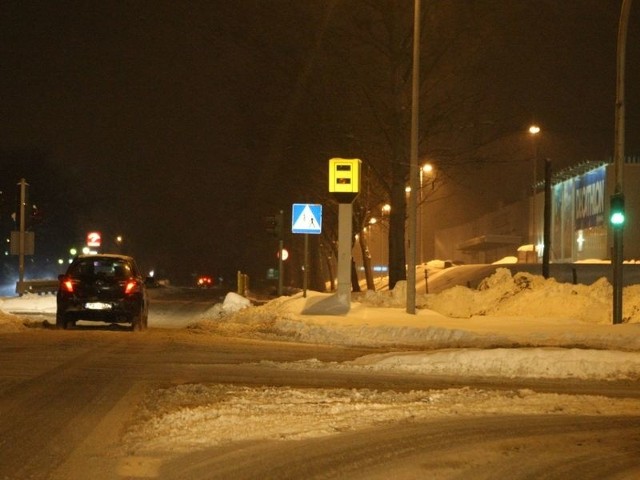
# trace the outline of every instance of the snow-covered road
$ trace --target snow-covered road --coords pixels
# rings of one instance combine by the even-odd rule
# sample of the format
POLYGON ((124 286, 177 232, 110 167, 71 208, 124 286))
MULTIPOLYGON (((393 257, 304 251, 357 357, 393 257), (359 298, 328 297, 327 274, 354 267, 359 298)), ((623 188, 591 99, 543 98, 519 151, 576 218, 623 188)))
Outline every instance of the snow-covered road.
MULTIPOLYGON (((275 376, 355 375, 359 377, 389 375, 428 377, 531 379, 566 379, 573 382, 598 382, 599 395, 551 393, 528 388, 494 389, 471 387, 416 389, 410 392, 386 388, 317 388, 270 385, 237 385, 215 382, 181 382, 165 387, 146 387, 120 440, 127 451, 118 468, 130 476, 165 476, 169 464, 182 473, 191 468, 187 459, 196 452, 220 452, 252 442, 303 442, 402 425, 402 429, 464 417, 472 424, 485 417, 516 418, 521 415, 538 417, 549 425, 572 418, 580 425, 587 423, 585 418, 626 418, 635 426, 640 408, 640 335, 634 287, 629 287, 626 298, 630 309, 625 324, 612 326, 607 320, 607 286, 600 281, 590 287, 559 285, 554 281, 528 276, 517 278, 499 271, 480 291, 458 287, 421 299, 424 303, 417 315, 409 315, 399 302, 403 295, 392 292, 365 293, 355 297, 347 316, 304 315, 305 306, 324 295, 314 292, 279 298, 259 307, 251 306, 247 299, 231 293, 217 305, 171 306, 170 294, 164 301, 162 318, 150 316, 149 324, 155 336, 176 321, 183 327, 181 334, 205 343, 209 339, 242 339, 363 348, 363 355, 347 361, 329 361, 311 357, 288 361, 263 359, 251 367, 275 376), (607 383, 622 384, 629 394, 607 393, 607 383), (384 353, 365 354, 367 348, 383 349, 384 353)), ((55 309, 52 297, 28 297, 3 299, 0 310, 15 312, 0 314, 0 332, 25 333, 31 313, 51 314, 55 309)), ((588 439, 581 427, 576 427, 584 449, 574 452, 601 463, 608 451, 597 446, 612 444, 610 432, 604 427, 588 439)), ((550 439, 522 441, 521 452, 539 453, 550 439)), ((517 429, 512 420, 493 420, 501 434, 517 429)), ((640 431, 632 428, 623 444, 639 443, 640 431)), ((463 474, 465 467, 456 466, 449 474, 463 474)), ((278 446, 268 450, 277 457, 278 446)), ((267 472, 275 465, 267 462, 267 472)), ((481 456, 474 450, 476 463, 481 456)), ((451 449, 442 455, 455 455, 451 449)), ((621 468, 628 474, 626 462, 621 468)))

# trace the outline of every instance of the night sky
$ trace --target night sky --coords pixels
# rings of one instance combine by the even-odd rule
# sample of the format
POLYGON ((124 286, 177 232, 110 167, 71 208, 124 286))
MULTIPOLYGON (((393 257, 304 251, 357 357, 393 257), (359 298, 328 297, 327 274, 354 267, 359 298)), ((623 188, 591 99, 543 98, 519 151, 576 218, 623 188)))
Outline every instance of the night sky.
MULTIPOLYGON (((36 256, 51 262, 82 241, 89 229, 101 230, 107 244, 117 235, 124 236, 124 251, 135 255, 144 268, 182 283, 198 272, 232 277, 238 269, 259 276, 274 263, 275 241, 264 232, 264 216, 291 209, 291 203, 326 203, 326 169, 331 156, 373 158, 379 138, 360 92, 363 79, 374 80, 385 67, 384 58, 362 53, 356 32, 373 31, 379 17, 361 0, 246 0, 93 2, 1 1, 0 8, 0 188, 5 193, 1 221, 4 235, 9 228, 17 183, 22 176, 30 183, 31 200, 42 209, 42 219, 36 226, 36 256)), ((425 32, 425 48, 445 52, 452 59, 426 75, 429 86, 423 105, 430 115, 425 122, 421 156, 441 162, 446 180, 431 206, 433 227, 447 226, 523 196, 530 171, 523 167, 532 150, 524 132, 532 121, 543 126, 540 148, 561 168, 586 160, 603 160, 613 154, 616 37, 621 1, 581 0, 423 1, 423 7, 440 27, 425 32), (471 123, 476 150, 452 159, 445 153, 471 123), (454 41, 468 34, 466 51, 454 41), (456 7, 468 6, 462 20, 456 7)), ((630 23, 627 76, 627 153, 640 153, 640 5, 635 5, 630 23)), ((380 0, 378 6, 405 10, 410 32, 413 1, 380 0)))

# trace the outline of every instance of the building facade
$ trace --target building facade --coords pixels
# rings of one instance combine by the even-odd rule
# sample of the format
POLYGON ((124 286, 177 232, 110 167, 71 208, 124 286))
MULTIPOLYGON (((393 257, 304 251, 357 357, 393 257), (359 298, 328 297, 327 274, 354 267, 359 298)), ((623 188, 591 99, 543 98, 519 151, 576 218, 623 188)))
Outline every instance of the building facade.
MULTIPOLYGON (((550 261, 556 263, 568 263, 593 259, 606 260, 611 258, 612 232, 609 222, 609 199, 615 188, 614 167, 609 163, 588 162, 557 173, 551 179, 550 261)), ((538 184, 535 196, 503 207, 466 224, 437 231, 435 235, 435 258, 444 259, 467 263, 491 263, 508 256, 515 256, 526 262, 541 262, 544 233, 544 209, 545 203, 544 184, 538 184)), ((640 157, 631 157, 626 159, 623 170, 623 189, 625 196, 626 217, 623 242, 625 260, 640 260, 640 157)))

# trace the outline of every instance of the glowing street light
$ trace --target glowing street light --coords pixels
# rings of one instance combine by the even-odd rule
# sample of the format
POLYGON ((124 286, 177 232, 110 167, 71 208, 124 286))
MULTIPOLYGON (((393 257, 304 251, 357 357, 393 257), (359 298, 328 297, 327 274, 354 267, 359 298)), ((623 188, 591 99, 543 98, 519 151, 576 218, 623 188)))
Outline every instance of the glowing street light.
POLYGON ((419 213, 417 225, 418 225, 419 243, 419 248, 418 263, 420 264, 424 263, 424 226, 426 222, 424 220, 424 200, 425 202, 424 194, 425 178, 433 177, 434 173, 434 166, 430 163, 426 163, 421 166, 419 173, 419 183, 420 187, 418 207, 419 213))
POLYGON ((531 223, 532 237, 531 241, 533 245, 537 245, 537 225, 536 198, 537 166, 539 155, 539 148, 537 138, 541 131, 541 129, 538 125, 534 124, 529 127, 528 131, 532 137, 534 144, 534 155, 532 161, 533 166, 532 171, 532 204, 531 223))

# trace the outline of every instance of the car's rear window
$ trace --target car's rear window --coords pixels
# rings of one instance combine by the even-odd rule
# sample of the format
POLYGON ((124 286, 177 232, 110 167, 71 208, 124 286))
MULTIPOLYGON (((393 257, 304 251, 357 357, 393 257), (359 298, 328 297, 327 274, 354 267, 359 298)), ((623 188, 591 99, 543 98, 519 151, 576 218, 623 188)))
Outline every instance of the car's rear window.
POLYGON ((73 277, 96 277, 100 276, 118 279, 125 279, 133 276, 132 267, 128 262, 116 259, 83 259, 71 265, 67 274, 73 277))

